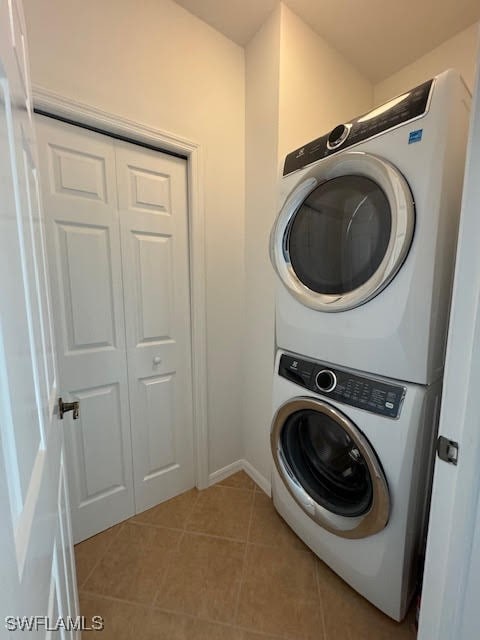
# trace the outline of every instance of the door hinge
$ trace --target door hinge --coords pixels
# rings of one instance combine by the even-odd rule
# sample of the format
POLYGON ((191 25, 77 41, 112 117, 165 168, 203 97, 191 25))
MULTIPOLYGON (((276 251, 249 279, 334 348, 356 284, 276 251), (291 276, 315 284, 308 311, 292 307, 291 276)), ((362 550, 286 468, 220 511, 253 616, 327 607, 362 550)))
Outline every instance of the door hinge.
POLYGON ((79 418, 79 401, 75 401, 70 403, 66 402, 63 402, 62 398, 59 398, 58 403, 58 409, 59 417, 62 421, 65 413, 71 411, 73 412, 73 419, 76 420, 79 418))
POLYGON ((440 459, 447 462, 452 464, 457 465, 458 460, 459 446, 457 442, 450 440, 443 436, 439 436, 437 442, 437 454, 440 459))

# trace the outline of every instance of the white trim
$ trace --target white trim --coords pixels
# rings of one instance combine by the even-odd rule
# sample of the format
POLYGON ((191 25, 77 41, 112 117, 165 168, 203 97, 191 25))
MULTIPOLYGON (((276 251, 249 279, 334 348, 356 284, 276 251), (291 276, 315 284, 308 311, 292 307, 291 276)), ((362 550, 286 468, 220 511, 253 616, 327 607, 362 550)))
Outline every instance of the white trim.
POLYGON ((231 475, 240 471, 243 470, 243 463, 244 461, 240 459, 224 467, 217 470, 209 475, 209 487, 217 483, 222 481, 227 478, 231 475))
POLYGON ((246 460, 241 460, 243 469, 252 479, 267 495, 271 496, 271 483, 269 479, 265 478, 250 462, 246 460))
POLYGON ((161 150, 183 155, 187 158, 188 177, 189 235, 191 324, 192 366, 193 420, 195 445, 196 483, 199 490, 208 486, 208 446, 206 338, 205 257, 205 228, 203 178, 203 159, 200 145, 184 138, 101 110, 34 85, 33 90, 34 108, 51 115, 56 116, 109 133, 153 146, 161 150))
POLYGON ((268 495, 271 496, 271 482, 264 476, 248 461, 244 459, 240 459, 210 474, 209 479, 209 486, 211 486, 242 470, 249 475, 252 480, 268 495))

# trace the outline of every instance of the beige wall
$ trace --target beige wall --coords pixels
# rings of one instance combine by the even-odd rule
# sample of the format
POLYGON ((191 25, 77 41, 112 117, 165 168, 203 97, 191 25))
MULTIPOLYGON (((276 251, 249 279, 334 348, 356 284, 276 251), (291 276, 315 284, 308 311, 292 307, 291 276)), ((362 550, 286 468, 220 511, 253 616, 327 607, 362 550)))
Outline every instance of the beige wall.
POLYGON ((279 90, 280 8, 277 8, 246 47, 246 188, 245 239, 246 300, 245 311, 244 384, 244 398, 243 413, 245 458, 265 477, 269 480, 268 439, 268 428, 271 420, 272 404, 272 382, 274 319, 273 273, 268 256, 268 240, 271 226, 276 210, 276 184, 279 113, 278 106, 279 90))
POLYGON ((327 131, 340 122, 371 108, 374 88, 339 54, 285 6, 281 5, 246 48, 246 142, 247 152, 245 261, 246 265, 246 316, 244 418, 245 457, 269 482, 270 476, 270 459, 268 437, 272 414, 271 400, 274 350, 274 273, 268 257, 269 234, 277 213, 278 184, 278 170, 287 152, 327 131))
POLYGON ((280 64, 280 108, 279 154, 281 162, 288 152, 327 132, 335 126, 371 109, 373 98, 373 85, 361 74, 341 55, 287 7, 282 5, 280 64))
POLYGON ((474 83, 478 41, 479 24, 474 24, 446 41, 436 48, 378 84, 374 87, 374 102, 376 106, 449 68, 455 68, 460 72, 472 92, 474 83))
POLYGON ((205 178, 208 363, 210 452, 209 471, 214 471, 242 457, 241 425, 241 339, 244 323, 244 191, 244 50, 230 41, 170 0, 85 0, 74 2, 59 0, 24 0, 29 39, 32 81, 46 88, 109 112, 194 140, 202 145, 205 161, 205 178))

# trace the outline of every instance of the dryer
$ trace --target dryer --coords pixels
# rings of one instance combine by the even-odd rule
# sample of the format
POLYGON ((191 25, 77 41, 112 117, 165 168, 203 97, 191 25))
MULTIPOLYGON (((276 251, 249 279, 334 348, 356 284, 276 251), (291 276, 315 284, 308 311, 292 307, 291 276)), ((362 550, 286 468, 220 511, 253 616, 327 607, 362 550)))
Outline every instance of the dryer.
POLYGON ((381 378, 285 352, 278 351, 274 384, 274 414, 270 437, 274 465, 272 475, 272 494, 275 508, 296 533, 318 556, 355 589, 390 617, 400 620, 404 617, 415 588, 418 560, 426 527, 426 517, 430 492, 434 442, 439 411, 441 386, 439 382, 428 387, 381 378))
POLYGON ((447 71, 366 114, 339 126, 287 156, 280 185, 280 211, 271 234, 270 255, 277 275, 276 296, 276 337, 277 347, 345 366, 419 384, 427 384, 438 378, 442 373, 454 265, 469 114, 470 95, 458 72, 447 71))

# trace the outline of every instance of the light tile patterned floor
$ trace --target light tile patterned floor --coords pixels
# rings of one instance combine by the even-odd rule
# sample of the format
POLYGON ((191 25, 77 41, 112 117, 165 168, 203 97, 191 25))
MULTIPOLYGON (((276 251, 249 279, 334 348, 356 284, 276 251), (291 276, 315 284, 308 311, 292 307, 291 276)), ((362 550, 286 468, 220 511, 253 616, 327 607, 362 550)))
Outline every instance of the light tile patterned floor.
POLYGON ((110 529, 76 546, 75 550, 82 616, 102 615, 105 621, 105 629, 98 637, 104 640, 284 640, 404 640, 415 638, 411 613, 401 625, 390 620, 352 590, 311 553, 276 513, 270 500, 245 473, 240 472, 204 491, 192 490, 110 529))

